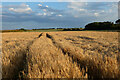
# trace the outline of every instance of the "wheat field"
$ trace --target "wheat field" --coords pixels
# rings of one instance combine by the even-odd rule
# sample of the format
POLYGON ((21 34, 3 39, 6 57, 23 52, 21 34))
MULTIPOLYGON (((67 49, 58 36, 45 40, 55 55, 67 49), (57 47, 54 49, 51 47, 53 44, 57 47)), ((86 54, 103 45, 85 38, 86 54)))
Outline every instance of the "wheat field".
POLYGON ((99 79, 113 78, 120 79, 120 61, 118 37, 118 32, 111 32, 81 31, 76 31, 72 32, 20 32, 2 33, 2 78, 15 78, 19 79, 28 78, 79 78, 92 79, 101 78, 99 79))

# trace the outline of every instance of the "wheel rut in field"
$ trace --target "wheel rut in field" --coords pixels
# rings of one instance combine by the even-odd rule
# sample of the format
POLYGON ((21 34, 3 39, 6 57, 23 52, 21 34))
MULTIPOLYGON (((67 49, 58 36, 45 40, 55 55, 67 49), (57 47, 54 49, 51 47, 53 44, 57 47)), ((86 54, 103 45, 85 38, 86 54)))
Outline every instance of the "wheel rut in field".
POLYGON ((30 52, 29 51, 30 46, 36 41, 34 40, 36 40, 42 36, 43 34, 42 32, 38 37, 34 38, 30 43, 29 41, 26 51, 30 52))
POLYGON ((82 73, 79 67, 76 62, 73 65, 72 59, 68 56, 63 54, 62 50, 55 46, 50 38, 48 38, 49 37, 51 36, 46 37, 48 36, 47 35, 45 32, 42 37, 35 41, 31 47, 30 48, 29 63, 28 61, 29 67, 29 72, 28 76, 30 76, 30 78, 36 77, 43 78, 51 78, 49 77, 55 78, 59 77, 60 79, 60 77, 67 78, 71 77, 72 79, 73 75, 75 77, 83 77, 85 76, 81 75, 82 73))
MULTIPOLYGON (((69 57, 72 57, 73 62, 75 62, 79 65, 80 63, 80 67, 85 69, 87 66, 88 72, 87 70, 88 75, 88 79, 91 79, 89 80, 93 79, 94 80, 95 79, 96 80, 96 78, 101 78, 99 79, 103 80, 101 79, 106 77, 107 76, 103 74, 105 73, 103 66, 102 68, 101 65, 106 65, 101 59, 100 57, 98 60, 95 61, 94 59, 97 57, 92 57, 92 58, 89 56, 81 54, 77 54, 74 49, 71 48, 74 46, 69 47, 69 45, 65 46, 63 46, 63 43, 60 43, 56 41, 59 40, 55 38, 58 38, 53 35, 51 35, 47 33, 46 36, 47 37, 51 39, 53 43, 56 47, 61 49, 64 54, 68 54, 69 57)), ((114 77, 119 77, 117 75, 114 77)), ((68 43, 66 41, 66 43, 64 45, 68 43)), ((111 68, 107 68, 108 70, 111 68)), ((109 74, 108 72, 107 75, 109 74)))
MULTIPOLYGON (((70 53, 63 48, 62 47, 62 46, 57 43, 53 38, 52 36, 47 33, 46 32, 46 37, 52 40, 53 45, 58 48, 61 49, 64 55, 67 54, 69 55, 67 56, 71 56, 72 58, 74 57, 70 55, 70 53)), ((76 59, 74 60, 73 61, 77 62, 75 61, 79 61, 76 59)))
MULTIPOLYGON (((46 37, 50 39, 51 39, 52 42, 55 47, 61 49, 64 55, 67 53, 63 50, 65 49, 62 49, 62 47, 56 43, 56 42, 53 38, 52 36, 47 33, 46 32, 46 37)), ((69 54, 69 53, 66 54, 70 55, 69 54)))
MULTIPOLYGON (((47 37, 51 39, 52 41, 54 46, 56 46, 56 47, 61 49, 64 55, 68 54, 68 56, 72 58, 73 62, 76 62, 78 66, 79 64, 82 70, 83 67, 86 71, 86 67, 87 66, 84 60, 80 61, 82 60, 79 59, 83 57, 81 54, 82 57, 80 57, 78 54, 77 56, 73 50, 73 52, 66 47, 66 48, 61 46, 61 44, 57 43, 54 38, 54 37, 47 33, 46 36, 47 37)), ((88 68, 88 77, 92 78, 91 77, 93 76, 89 75, 89 70, 88 68)), ((94 63, 93 62, 93 64, 94 64, 94 63)), ((86 73, 87 73, 87 72, 86 72, 86 73)))
POLYGON ((27 48, 26 48, 24 53, 23 56, 24 59, 21 60, 23 60, 22 64, 23 62, 23 66, 22 70, 18 71, 20 72, 19 74, 19 78, 24 79, 22 78, 27 78, 28 70, 28 58, 30 50, 31 45, 39 38, 41 37, 43 33, 42 33, 37 37, 32 40, 32 41, 28 43, 27 48), (23 70, 24 72, 23 74, 22 72, 23 70), (24 74, 25 74, 25 75, 24 76, 24 74))
MULTIPOLYGON (((56 42, 52 36, 47 33, 46 32, 46 37, 50 39, 51 39, 52 42, 55 47, 61 49, 61 50, 64 55, 68 54, 67 55, 72 58, 73 63, 76 62, 78 66, 80 65, 81 61, 79 61, 78 57, 74 55, 69 52, 69 48, 67 51, 67 47, 65 50, 59 43, 56 42)), ((86 71, 86 66, 79 66, 81 67, 81 71, 83 67, 86 71)), ((86 73, 85 71, 85 73, 84 76, 86 73)))
MULTIPOLYGON (((28 52, 29 54, 29 49, 30 47, 34 42, 36 40, 42 36, 42 32, 38 37, 34 38, 32 41, 28 42, 26 48, 22 49, 21 49, 18 51, 16 53, 14 57, 15 58, 11 60, 11 64, 15 66, 14 68, 9 71, 8 71, 4 73, 9 73, 4 75, 3 74, 3 79, 9 78, 12 79, 20 79, 27 78, 28 70, 28 62, 27 64, 28 60, 27 62, 28 58, 27 56, 29 55, 28 52)), ((4 66, 4 68, 9 70, 10 68, 10 64, 6 66, 4 66)))

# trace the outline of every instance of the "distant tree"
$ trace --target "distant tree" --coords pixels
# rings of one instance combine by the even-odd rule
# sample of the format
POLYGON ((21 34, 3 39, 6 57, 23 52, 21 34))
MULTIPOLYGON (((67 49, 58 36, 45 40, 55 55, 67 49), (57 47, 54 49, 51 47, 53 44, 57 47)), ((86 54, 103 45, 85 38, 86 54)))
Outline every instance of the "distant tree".
POLYGON ((51 29, 56 29, 54 28, 48 28, 51 29))
POLYGON ((120 19, 118 19, 117 21, 116 19, 116 24, 120 24, 120 19))
POLYGON ((22 28, 18 30, 26 31, 26 29, 22 28))
POLYGON ((83 28, 63 28, 63 31, 79 31, 83 30, 83 28))
POLYGON ((85 29, 88 30, 109 30, 113 28, 114 27, 114 23, 112 22, 92 22, 94 23, 90 23, 85 26, 85 29))
POLYGON ((69 28, 64 28, 63 31, 71 31, 71 29, 69 28))
POLYGON ((64 29, 62 28, 56 28, 59 29, 64 29))

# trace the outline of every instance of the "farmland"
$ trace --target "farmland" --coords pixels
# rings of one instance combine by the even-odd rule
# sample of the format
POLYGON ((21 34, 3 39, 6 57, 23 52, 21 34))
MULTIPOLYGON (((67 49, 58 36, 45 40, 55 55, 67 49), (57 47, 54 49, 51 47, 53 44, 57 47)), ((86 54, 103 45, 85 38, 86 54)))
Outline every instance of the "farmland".
POLYGON ((90 79, 99 78, 120 78, 120 55, 117 53, 119 52, 118 45, 118 32, 106 32, 86 31, 76 31, 72 32, 66 31, 68 32, 20 32, 2 33, 2 77, 5 78, 21 78, 19 79, 26 78, 86 78, 90 79))

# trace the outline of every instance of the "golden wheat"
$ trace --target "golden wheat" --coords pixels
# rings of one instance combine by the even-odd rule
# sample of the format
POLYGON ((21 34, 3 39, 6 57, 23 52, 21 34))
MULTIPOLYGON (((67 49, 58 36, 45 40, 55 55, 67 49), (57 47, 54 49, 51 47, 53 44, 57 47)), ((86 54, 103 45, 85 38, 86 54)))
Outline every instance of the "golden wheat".
POLYGON ((3 36, 2 43, 2 77, 5 78, 120 78, 120 56, 118 53, 118 33, 116 32, 107 32, 79 31, 81 32, 75 31, 77 32, 47 32, 49 33, 43 32, 45 33, 37 32, 23 32, 3 33, 2 36, 3 36))

